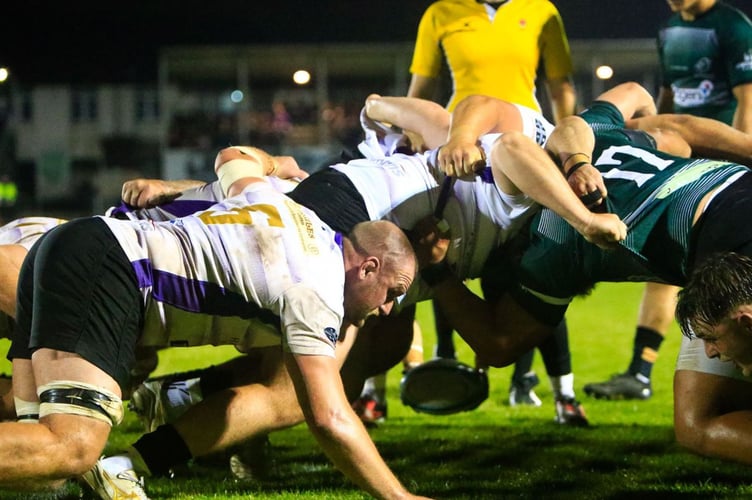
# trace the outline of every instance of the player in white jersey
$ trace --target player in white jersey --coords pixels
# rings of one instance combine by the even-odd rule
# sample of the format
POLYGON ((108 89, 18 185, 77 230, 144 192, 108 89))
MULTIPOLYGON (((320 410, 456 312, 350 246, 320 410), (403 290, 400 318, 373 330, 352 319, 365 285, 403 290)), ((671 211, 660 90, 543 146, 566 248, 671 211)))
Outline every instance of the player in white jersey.
MULTIPOLYGON (((408 230, 420 219, 434 214, 445 175, 437 168, 437 150, 417 155, 391 154, 382 158, 355 160, 313 174, 290 193, 291 198, 312 209, 330 226, 341 231, 362 220, 388 218, 408 230)), ((585 209, 557 172, 516 172, 513 165, 497 164, 485 168, 485 175, 471 181, 455 181, 443 215, 448 220, 456 258, 455 271, 471 278, 492 247, 500 242, 514 224, 513 218, 535 208, 535 202, 515 188, 515 181, 535 183, 539 176, 559 179, 558 192, 550 192, 550 200, 562 198, 561 208, 590 237, 602 242, 623 237, 621 221, 609 215, 595 216, 585 209), (485 231, 490 234, 485 242, 479 233, 485 231), (515 192, 510 195, 504 190, 513 188, 515 192), (600 225, 587 226, 596 219, 600 225)), ((149 468, 142 473, 160 473, 188 458, 208 454, 251 437, 261 429, 269 431, 286 427, 301 420, 300 410, 292 405, 274 405, 285 407, 284 415, 274 414, 264 421, 255 412, 251 418, 237 409, 251 408, 267 400, 267 383, 233 388, 232 397, 202 401, 200 411, 188 411, 173 425, 166 425, 142 437, 134 446, 139 460, 149 468), (211 442, 206 439, 206 428, 221 422, 224 427, 232 429, 232 433, 208 433, 218 438, 211 442), (169 457, 158 451, 164 449, 167 434, 170 449, 189 450, 169 457), (219 420, 200 417, 212 411, 224 416, 219 420), (227 410, 224 403, 232 406, 232 411, 227 410)), ((411 335, 412 319, 393 314, 370 319, 359 333, 351 354, 357 351, 356 361, 348 360, 343 368, 343 381, 353 396, 358 395, 364 379, 397 363, 404 353, 411 335), (383 356, 368 356, 370 349, 378 349, 383 356)), ((218 164, 223 164, 242 159, 231 147, 220 152, 218 164)), ((482 138, 481 145, 491 156, 496 135, 482 138)), ((517 107, 510 104, 514 120, 512 126, 522 129, 522 117, 517 107)), ((412 289, 401 305, 421 297, 412 289)), ((532 136, 543 140, 534 126, 532 136)))
MULTIPOLYGON (((352 411, 338 383, 334 347, 342 320, 358 326, 370 315, 388 313, 395 297, 404 294, 412 281, 417 263, 405 235, 387 221, 359 223, 346 238, 330 230, 313 213, 266 186, 255 183, 240 195, 199 214, 164 223, 119 221, 102 218, 78 219, 49 232, 27 257, 20 279, 18 320, 20 332, 30 335, 28 343, 18 338, 12 347, 16 396, 22 407, 33 405, 38 390, 41 403, 39 424, 0 423, 0 479, 5 487, 58 480, 84 473, 96 463, 111 428, 122 416, 121 392, 127 380, 130 361, 142 324, 159 326, 148 334, 164 334, 159 341, 169 346, 172 322, 189 313, 199 321, 213 323, 218 315, 265 319, 279 313, 286 363, 314 433, 330 457, 356 483, 377 497, 410 496, 382 461, 364 428, 352 411), (270 275, 272 269, 284 272, 270 275)), ((210 341, 211 337, 178 340, 210 341)), ((212 328, 200 328, 192 332, 210 332, 212 328)))

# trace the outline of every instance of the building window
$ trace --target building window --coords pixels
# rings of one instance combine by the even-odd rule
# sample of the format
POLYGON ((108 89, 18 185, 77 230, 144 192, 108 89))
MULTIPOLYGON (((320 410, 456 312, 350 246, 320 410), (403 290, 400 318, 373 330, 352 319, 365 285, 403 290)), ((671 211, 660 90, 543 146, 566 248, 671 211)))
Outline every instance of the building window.
POLYGON ((92 122, 96 120, 98 116, 98 103, 96 90, 87 90, 77 89, 72 92, 71 112, 72 114, 71 118, 74 123, 92 122))
POLYGON ((151 89, 140 89, 136 94, 135 118, 137 122, 152 122, 159 121, 160 111, 158 91, 151 89))

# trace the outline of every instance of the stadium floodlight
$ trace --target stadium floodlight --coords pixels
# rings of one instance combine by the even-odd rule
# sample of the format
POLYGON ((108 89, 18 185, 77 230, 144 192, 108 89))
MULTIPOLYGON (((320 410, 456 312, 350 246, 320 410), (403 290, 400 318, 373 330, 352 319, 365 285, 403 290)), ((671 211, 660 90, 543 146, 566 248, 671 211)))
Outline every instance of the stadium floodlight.
POLYGON ((300 85, 304 85, 310 82, 311 78, 311 74, 305 70, 296 70, 293 75, 293 80, 296 84, 300 85))
POLYGON ((613 77, 614 72, 612 67, 608 65, 601 65, 596 68, 595 73, 598 78, 602 80, 607 80, 613 77))

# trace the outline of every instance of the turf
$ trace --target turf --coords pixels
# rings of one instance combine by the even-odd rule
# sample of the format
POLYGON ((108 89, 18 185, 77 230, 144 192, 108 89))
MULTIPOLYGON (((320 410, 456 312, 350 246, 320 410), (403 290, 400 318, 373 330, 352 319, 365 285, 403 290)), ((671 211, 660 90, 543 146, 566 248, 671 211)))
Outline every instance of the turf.
MULTIPOLYGON (((420 415, 399 403, 399 367, 391 371, 388 378, 389 415, 386 422, 370 433, 393 470, 412 491, 431 497, 449 499, 559 498, 563 499, 642 498, 752 498, 752 472, 748 467, 695 456, 678 447, 673 439, 671 379, 680 336, 675 325, 661 348, 661 356, 654 369, 653 392, 651 400, 610 402, 590 399, 581 391, 584 383, 603 380, 625 369, 630 357, 637 309, 643 288, 640 284, 601 284, 589 297, 576 300, 568 313, 576 388, 592 425, 588 428, 565 428, 554 423, 552 397, 539 356, 534 364, 543 382, 535 390, 544 402, 541 408, 511 408, 505 404, 511 368, 490 370, 491 396, 477 410, 449 416, 420 415)), ((174 479, 148 479, 147 493, 154 499, 355 499, 368 497, 352 486, 326 459, 303 425, 271 435, 266 465, 252 481, 234 481, 228 471, 228 454, 195 462, 177 471, 174 479)), ((191 368, 198 358, 204 365, 222 360, 233 351, 223 348, 203 348, 196 350, 174 350, 163 353, 159 373, 191 368)), ((113 433, 107 452, 119 450, 139 436, 140 424, 129 413, 124 424, 113 433)), ((419 320, 423 329, 427 354, 431 352, 435 334, 429 304, 419 306, 419 320)), ((56 496, 38 494, 36 498, 77 498, 81 489, 73 484, 56 496)), ((472 353, 458 340, 460 359, 472 364, 472 353)))

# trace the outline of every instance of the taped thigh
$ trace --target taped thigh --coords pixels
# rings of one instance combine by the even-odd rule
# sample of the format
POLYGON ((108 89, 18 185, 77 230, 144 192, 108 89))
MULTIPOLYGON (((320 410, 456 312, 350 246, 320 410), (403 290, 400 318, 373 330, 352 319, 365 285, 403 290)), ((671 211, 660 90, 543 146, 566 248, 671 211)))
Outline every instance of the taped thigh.
POLYGON ((91 417, 111 425, 118 425, 123 419, 123 404, 121 398, 115 394, 100 387, 84 383, 64 380, 50 383, 37 388, 40 401, 39 419, 51 414, 71 414, 91 417))

